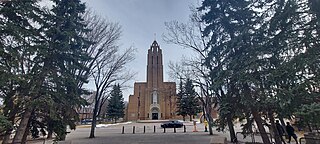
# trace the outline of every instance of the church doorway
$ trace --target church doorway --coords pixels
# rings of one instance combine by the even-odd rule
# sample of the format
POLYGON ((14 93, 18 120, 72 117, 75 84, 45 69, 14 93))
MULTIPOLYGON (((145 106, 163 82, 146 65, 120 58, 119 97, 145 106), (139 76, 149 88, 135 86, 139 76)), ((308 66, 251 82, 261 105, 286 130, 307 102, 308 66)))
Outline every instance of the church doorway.
POLYGON ((158 120, 159 118, 159 108, 157 107, 152 107, 151 110, 151 117, 149 117, 153 120, 158 120))
POLYGON ((158 120, 158 113, 152 113, 152 120, 158 120))

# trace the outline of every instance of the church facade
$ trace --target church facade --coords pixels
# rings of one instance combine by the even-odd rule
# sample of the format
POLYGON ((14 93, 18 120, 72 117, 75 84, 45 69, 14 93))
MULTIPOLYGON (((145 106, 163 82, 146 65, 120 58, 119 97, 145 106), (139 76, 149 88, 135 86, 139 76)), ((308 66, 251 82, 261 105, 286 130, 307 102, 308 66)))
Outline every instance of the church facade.
POLYGON ((130 121, 145 120, 175 119, 176 117, 176 82, 163 82, 163 60, 162 51, 160 47, 156 41, 154 41, 148 50, 147 61, 147 82, 134 82, 134 94, 129 96, 129 100, 126 111, 126 120, 130 121))

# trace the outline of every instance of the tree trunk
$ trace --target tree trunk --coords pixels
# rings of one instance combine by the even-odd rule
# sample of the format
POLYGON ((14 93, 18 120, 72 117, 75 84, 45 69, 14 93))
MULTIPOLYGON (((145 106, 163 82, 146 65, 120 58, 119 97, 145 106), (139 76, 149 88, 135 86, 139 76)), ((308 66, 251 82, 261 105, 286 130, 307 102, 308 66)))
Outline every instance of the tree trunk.
POLYGON ((202 110, 203 114, 200 118, 200 123, 202 123, 207 119, 206 116, 206 111, 205 104, 203 104, 203 109, 202 110), (202 122, 201 117, 203 117, 203 121, 202 122))
POLYGON ((277 144, 281 144, 282 143, 281 138, 281 137, 278 132, 275 124, 275 120, 272 112, 268 112, 268 116, 270 120, 271 126, 271 130, 273 133, 275 139, 275 143, 277 144))
POLYGON ((185 116, 183 116, 183 121, 185 121, 185 116))
POLYGON ((234 126, 232 120, 231 114, 228 114, 227 117, 227 121, 230 133, 231 142, 237 142, 236 134, 235 133, 234 126))
POLYGON ((207 111, 206 115, 208 115, 206 117, 208 122, 209 132, 210 135, 213 135, 213 129, 212 131, 213 124, 213 120, 211 114, 211 107, 207 108, 206 112, 207 111))
POLYGON ((192 120, 192 115, 189 115, 190 119, 191 122, 192 120))
MULTIPOLYGON (((8 117, 8 121, 10 121, 13 127, 14 123, 15 125, 15 120, 17 111, 17 107, 14 106, 14 102, 13 102, 14 100, 13 95, 16 93, 10 93, 12 94, 8 94, 10 98, 9 99, 5 99, 4 103, 6 103, 5 107, 3 109, 3 115, 8 117)), ((12 133, 13 129, 8 129, 5 134, 3 138, 2 144, 3 142, 3 144, 7 144, 11 143, 10 141, 10 137, 12 133)))
POLYGON ((98 106, 98 102, 96 102, 93 112, 93 116, 92 121, 90 134, 89 138, 94 138, 95 136, 94 132, 95 133, 96 122, 97 118, 98 106))
POLYGON ((93 120, 92 121, 90 134, 89 138, 95 138, 95 134, 93 133, 95 133, 96 121, 96 116, 93 116, 93 120))
POLYGON ((52 139, 53 131, 52 130, 48 130, 47 140, 48 139, 52 139))
POLYGON ((30 121, 29 121, 28 126, 25 130, 25 132, 22 139, 22 144, 26 144, 27 142, 27 137, 29 133, 30 126, 29 125, 30 125, 30 121))
POLYGON ((27 108, 24 113, 19 125, 14 137, 12 144, 13 143, 22 143, 23 141, 23 136, 28 126, 28 123, 31 116, 32 110, 28 108, 27 108))
POLYGON ((268 136, 262 123, 262 119, 261 117, 256 110, 252 109, 252 111, 253 117, 258 127, 259 131, 261 135, 261 137, 263 141, 264 144, 271 144, 270 141, 269 137, 268 136))

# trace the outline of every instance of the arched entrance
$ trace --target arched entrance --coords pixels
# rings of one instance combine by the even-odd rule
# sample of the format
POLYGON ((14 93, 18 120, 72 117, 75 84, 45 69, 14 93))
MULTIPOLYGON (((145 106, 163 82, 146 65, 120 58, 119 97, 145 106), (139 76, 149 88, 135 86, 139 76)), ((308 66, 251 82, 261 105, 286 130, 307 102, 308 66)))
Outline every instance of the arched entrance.
POLYGON ((158 120, 159 118, 159 108, 155 107, 154 106, 151 110, 151 119, 154 120, 158 120))

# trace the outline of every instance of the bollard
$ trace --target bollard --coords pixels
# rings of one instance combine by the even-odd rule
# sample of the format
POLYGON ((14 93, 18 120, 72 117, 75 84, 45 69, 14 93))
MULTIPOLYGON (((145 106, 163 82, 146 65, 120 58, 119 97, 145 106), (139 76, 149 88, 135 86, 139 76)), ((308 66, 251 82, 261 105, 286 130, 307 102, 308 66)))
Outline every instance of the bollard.
POLYGON ((133 126, 133 134, 135 134, 135 126, 133 126))
POLYGON ((174 133, 176 133, 176 127, 174 127, 174 133))
POLYGON ((154 133, 156 133, 156 126, 154 126, 154 133))
POLYGON ((196 126, 196 121, 193 121, 194 127, 193 133, 194 132, 198 132, 196 126))
POLYGON ((122 134, 124 134, 124 125, 122 128, 122 134))
POLYGON ((184 124, 184 133, 186 133, 186 126, 184 124))
POLYGON ((164 133, 166 133, 166 128, 164 126, 164 133))
POLYGON ((144 125, 144 134, 146 131, 146 127, 144 125))

